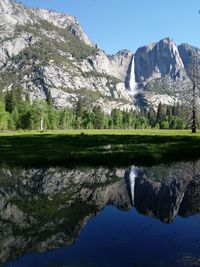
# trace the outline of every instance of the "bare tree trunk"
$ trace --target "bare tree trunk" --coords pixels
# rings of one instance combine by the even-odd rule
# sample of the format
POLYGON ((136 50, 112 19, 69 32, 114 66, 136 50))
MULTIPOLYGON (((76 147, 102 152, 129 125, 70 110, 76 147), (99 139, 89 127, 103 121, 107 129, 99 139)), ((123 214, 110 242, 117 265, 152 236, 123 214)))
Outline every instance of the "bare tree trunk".
POLYGON ((193 83, 192 96, 192 133, 196 133, 197 132, 196 125, 197 127, 196 116, 196 91, 195 93, 196 89, 196 84, 194 79, 193 83))
POLYGON ((193 70, 192 91, 192 133, 196 133, 197 131, 197 98, 198 97, 197 92, 199 85, 199 77, 200 79, 199 72, 199 63, 200 63, 196 55, 193 62, 193 70))
POLYGON ((40 131, 43 131, 43 120, 41 116, 40 123, 40 131))

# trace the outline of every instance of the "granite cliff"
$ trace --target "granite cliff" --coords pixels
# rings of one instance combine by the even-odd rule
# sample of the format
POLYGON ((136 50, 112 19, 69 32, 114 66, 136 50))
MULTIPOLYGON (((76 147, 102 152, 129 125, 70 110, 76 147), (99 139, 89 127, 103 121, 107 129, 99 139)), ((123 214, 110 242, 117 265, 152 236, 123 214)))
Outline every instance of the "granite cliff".
MULTIPOLYGON (((58 108, 74 106, 80 96, 84 98, 94 106, 100 105, 104 111, 109 112, 113 109, 118 108, 124 110, 134 109, 145 102, 137 100, 143 98, 149 106, 156 107, 160 101, 167 104, 173 104, 178 98, 176 83, 188 79, 190 66, 195 57, 200 58, 200 50, 184 43, 178 47, 171 38, 165 38, 158 42, 140 48, 134 53, 128 50, 122 50, 114 55, 108 55, 87 37, 76 18, 70 15, 42 9, 28 8, 13 0, 1 0, 0 5, 0 87, 3 92, 12 88, 22 88, 25 94, 29 92, 31 99, 46 99, 49 89, 52 95, 54 105, 58 108)), ((183 90, 179 86, 178 91, 183 90)))

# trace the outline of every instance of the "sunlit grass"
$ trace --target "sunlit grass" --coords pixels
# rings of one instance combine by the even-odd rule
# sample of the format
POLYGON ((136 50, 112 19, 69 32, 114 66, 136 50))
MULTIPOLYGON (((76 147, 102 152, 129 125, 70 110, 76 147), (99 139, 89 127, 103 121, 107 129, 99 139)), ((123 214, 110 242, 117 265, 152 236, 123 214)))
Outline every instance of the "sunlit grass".
MULTIPOLYGON (((114 129, 110 130, 106 129, 96 130, 97 129, 87 130, 73 130, 69 129, 71 130, 56 130, 38 131, 34 130, 32 131, 24 130, 26 131, 21 130, 17 131, 0 131, 0 136, 6 136, 27 135, 39 135, 43 134, 58 135, 77 135, 81 134, 94 135, 143 135, 162 135, 167 136, 165 135, 172 136, 184 136, 186 135, 193 136, 194 134, 191 133, 191 130, 170 130, 150 129, 114 129)), ((200 136, 200 131, 195 134, 195 137, 196 136, 200 136)))

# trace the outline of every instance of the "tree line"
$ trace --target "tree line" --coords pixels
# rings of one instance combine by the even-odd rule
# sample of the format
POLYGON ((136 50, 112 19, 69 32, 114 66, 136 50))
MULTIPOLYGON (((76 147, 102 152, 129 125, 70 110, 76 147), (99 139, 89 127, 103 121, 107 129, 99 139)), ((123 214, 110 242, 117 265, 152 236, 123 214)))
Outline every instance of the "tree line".
POLYGON ((0 96, 0 130, 17 130, 21 129, 28 130, 64 129, 143 129, 147 128, 166 129, 183 129, 191 127, 184 116, 184 108, 178 103, 173 106, 169 106, 160 103, 157 110, 150 108, 147 110, 142 110, 138 111, 134 110, 126 111, 122 111, 118 109, 114 109, 110 114, 106 114, 99 106, 90 108, 85 105, 83 99, 79 98, 78 102, 74 108, 64 108, 59 110, 53 107, 52 97, 50 91, 48 92, 46 100, 35 100, 31 101, 28 94, 24 97, 20 89, 13 89, 0 96))

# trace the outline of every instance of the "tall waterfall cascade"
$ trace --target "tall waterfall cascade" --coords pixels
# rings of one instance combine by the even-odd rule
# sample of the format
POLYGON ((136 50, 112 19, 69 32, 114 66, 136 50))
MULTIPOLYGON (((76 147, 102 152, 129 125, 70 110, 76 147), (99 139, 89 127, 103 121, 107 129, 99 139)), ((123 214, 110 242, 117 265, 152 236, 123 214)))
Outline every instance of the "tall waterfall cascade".
POLYGON ((129 85, 129 89, 130 91, 128 92, 132 95, 136 95, 138 93, 136 80, 135 75, 135 60, 134 55, 133 55, 131 63, 130 74, 129 85))
POLYGON ((138 168, 136 168, 133 166, 132 165, 129 177, 130 184, 131 196, 132 204, 134 205, 135 189, 135 180, 137 175, 136 174, 136 169, 138 168))

